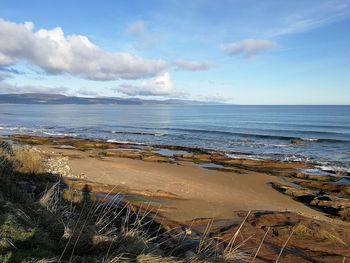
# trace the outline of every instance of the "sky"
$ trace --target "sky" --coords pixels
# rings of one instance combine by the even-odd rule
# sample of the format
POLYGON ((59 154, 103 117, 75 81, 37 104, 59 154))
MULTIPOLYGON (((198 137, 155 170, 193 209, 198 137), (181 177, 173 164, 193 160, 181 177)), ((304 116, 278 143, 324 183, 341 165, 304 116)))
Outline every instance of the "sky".
POLYGON ((350 0, 296 0, 292 1, 268 0, 217 0, 133 0, 127 1, 107 0, 101 1, 35 0, 0 0, 0 93, 19 93, 38 92, 90 97, 137 97, 151 99, 166 99, 171 98, 244 104, 350 104, 350 0))

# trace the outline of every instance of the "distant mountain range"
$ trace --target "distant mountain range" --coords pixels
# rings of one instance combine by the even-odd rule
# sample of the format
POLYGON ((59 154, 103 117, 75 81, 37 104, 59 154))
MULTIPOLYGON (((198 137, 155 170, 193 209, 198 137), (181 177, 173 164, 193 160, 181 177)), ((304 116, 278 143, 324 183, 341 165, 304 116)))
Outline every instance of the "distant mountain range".
POLYGON ((205 102, 190 100, 170 99, 164 100, 147 100, 136 98, 130 98, 108 97, 96 97, 90 98, 84 97, 68 96, 57 94, 31 93, 26 93, 22 94, 0 94, 0 104, 128 104, 132 105, 151 104, 164 104, 177 105, 175 104, 184 105, 198 105, 219 104, 221 103, 205 102))

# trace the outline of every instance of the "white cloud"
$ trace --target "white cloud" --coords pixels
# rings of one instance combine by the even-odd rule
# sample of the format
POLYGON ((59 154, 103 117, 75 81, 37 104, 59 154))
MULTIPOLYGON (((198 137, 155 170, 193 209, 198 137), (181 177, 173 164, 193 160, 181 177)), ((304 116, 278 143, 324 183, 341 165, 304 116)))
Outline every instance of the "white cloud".
POLYGON ((54 87, 34 86, 19 86, 15 84, 11 84, 6 82, 0 82, 0 94, 17 93, 15 94, 30 93, 35 93, 56 94, 66 94, 69 90, 68 88, 64 87, 54 87))
POLYGON ((286 16, 282 19, 280 27, 275 28, 270 31, 270 35, 274 37, 279 36, 299 33, 306 32, 319 27, 349 18, 350 16, 350 2, 346 0, 334 0, 330 1, 320 1, 318 5, 314 4, 310 7, 303 10, 298 10, 298 12, 292 13, 286 16))
POLYGON ((241 55, 246 58, 249 58, 255 56, 256 54, 276 49, 278 46, 276 43, 268 40, 252 39, 248 39, 244 40, 240 40, 242 41, 235 42, 228 44, 222 46, 222 50, 227 54, 232 56, 237 55, 241 55))
POLYGON ((81 88, 77 90, 69 93, 70 95, 75 96, 92 97, 97 97, 101 95, 97 92, 92 90, 90 90, 86 88, 81 88))
POLYGON ((234 97, 229 96, 221 94, 215 93, 215 94, 204 96, 198 96, 202 101, 211 102, 216 103, 214 102, 221 103, 232 103, 234 101, 234 97))
POLYGON ((150 80, 145 81, 138 85, 124 84, 112 89, 123 94, 130 96, 139 96, 137 95, 144 96, 174 96, 176 97, 181 96, 181 93, 176 90, 174 85, 171 80, 170 74, 167 72, 160 75, 150 80))
POLYGON ((42 29, 35 32, 33 23, 29 22, 21 24, 0 20, 0 66, 6 66, 13 65, 22 60, 24 60, 39 67, 48 73, 54 74, 65 73, 84 78, 94 80, 136 79, 156 76, 166 69, 168 65, 165 61, 144 59, 128 53, 122 52, 107 52, 92 43, 86 36, 80 35, 69 35, 65 36, 63 30, 59 27, 50 30, 42 29))
POLYGON ((178 60, 173 62, 173 65, 178 69, 186 70, 191 71, 200 71, 207 70, 215 66, 214 65, 214 64, 210 62, 206 61, 194 61, 182 60, 178 60))

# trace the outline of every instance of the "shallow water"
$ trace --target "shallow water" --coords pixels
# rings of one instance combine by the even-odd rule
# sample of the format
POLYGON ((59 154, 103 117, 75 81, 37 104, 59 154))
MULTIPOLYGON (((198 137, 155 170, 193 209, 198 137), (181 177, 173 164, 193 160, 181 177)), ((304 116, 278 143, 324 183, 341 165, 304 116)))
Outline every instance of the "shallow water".
POLYGON ((169 157, 173 157, 175 155, 182 155, 190 153, 188 151, 178 150, 162 149, 160 149, 155 152, 161 155, 169 157))
POLYGON ((206 170, 215 169, 225 169, 226 167, 222 165, 213 163, 202 163, 197 165, 199 166, 199 167, 206 170))
POLYGON ((340 170, 350 171, 350 106, 245 106, 223 105, 216 106, 152 105, 9 105, 1 104, 0 109, 0 134, 31 134, 57 136, 74 136, 124 142, 131 142, 143 144, 155 144, 174 145, 222 150, 231 153, 231 157, 243 156, 232 152, 241 152, 246 157, 254 159, 274 159, 292 161, 305 161, 319 164, 320 166, 340 170), (293 140, 298 143, 292 145, 293 140))

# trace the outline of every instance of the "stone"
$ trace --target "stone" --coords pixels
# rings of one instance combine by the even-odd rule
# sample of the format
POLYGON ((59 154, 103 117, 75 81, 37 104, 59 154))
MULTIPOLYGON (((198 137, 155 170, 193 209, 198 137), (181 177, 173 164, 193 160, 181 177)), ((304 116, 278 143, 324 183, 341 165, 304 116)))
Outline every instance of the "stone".
POLYGON ((295 198, 303 202, 309 203, 311 201, 316 197, 316 194, 310 190, 306 189, 298 189, 290 186, 284 185, 277 183, 271 183, 272 187, 277 190, 285 194, 295 198))

